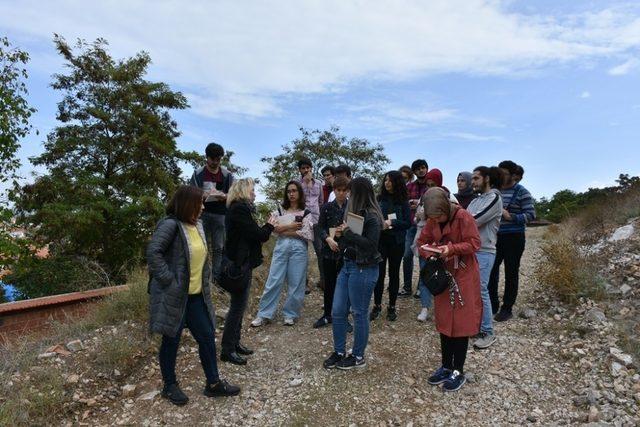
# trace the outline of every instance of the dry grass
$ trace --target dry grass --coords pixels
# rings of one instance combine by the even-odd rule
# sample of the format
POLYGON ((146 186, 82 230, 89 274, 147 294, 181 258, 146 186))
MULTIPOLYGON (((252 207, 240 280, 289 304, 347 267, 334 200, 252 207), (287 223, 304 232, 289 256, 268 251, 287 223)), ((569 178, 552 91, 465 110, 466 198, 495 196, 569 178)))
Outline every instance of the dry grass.
POLYGON ((545 236, 545 240, 541 246, 541 254, 542 258, 535 268, 534 274, 538 282, 550 287, 563 301, 570 303, 576 303, 581 297, 585 297, 597 300, 603 298, 605 294, 602 280, 597 273, 597 267, 591 259, 580 251, 575 232, 573 227, 566 225, 562 227, 555 225, 550 227, 545 236))

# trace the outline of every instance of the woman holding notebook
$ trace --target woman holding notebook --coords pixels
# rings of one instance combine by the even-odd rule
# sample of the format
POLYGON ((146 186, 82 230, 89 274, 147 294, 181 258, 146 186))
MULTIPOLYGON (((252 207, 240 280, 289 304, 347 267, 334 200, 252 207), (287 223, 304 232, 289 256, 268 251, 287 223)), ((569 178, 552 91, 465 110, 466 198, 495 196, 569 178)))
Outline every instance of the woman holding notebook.
POLYGON ((323 366, 328 369, 335 368, 346 370, 366 366, 364 355, 368 340, 369 328, 369 304, 379 275, 378 264, 382 259, 377 247, 384 220, 379 206, 375 198, 372 184, 367 178, 359 177, 350 182, 350 197, 348 201, 345 218, 346 222, 337 228, 336 235, 340 250, 344 255, 344 264, 339 274, 334 295, 332 314, 332 321, 334 345, 334 351, 329 358, 324 361, 323 366), (354 320, 354 336, 353 351, 351 355, 346 355, 347 317, 351 308, 354 320))
POLYGON ((305 207, 304 193, 301 184, 297 181, 289 181, 286 185, 284 191, 282 205, 273 215, 276 219, 275 233, 279 235, 272 256, 269 274, 259 306, 259 310, 256 317, 252 322, 251 326, 258 327, 271 320, 275 314, 285 279, 288 285, 287 298, 283 307, 284 326, 292 326, 300 315, 305 293, 308 262, 308 242, 313 241, 314 236, 312 215, 305 207))
POLYGON ((387 309, 387 320, 392 321, 397 320, 396 303, 399 289, 400 277, 400 267, 404 252, 406 231, 411 225, 407 190, 401 172, 395 170, 386 173, 383 179, 378 200, 384 218, 383 229, 380 236, 379 249, 382 259, 379 265, 379 275, 374 295, 374 305, 370 315, 370 320, 374 320, 380 315, 384 286, 387 262, 389 266, 389 303, 387 309))

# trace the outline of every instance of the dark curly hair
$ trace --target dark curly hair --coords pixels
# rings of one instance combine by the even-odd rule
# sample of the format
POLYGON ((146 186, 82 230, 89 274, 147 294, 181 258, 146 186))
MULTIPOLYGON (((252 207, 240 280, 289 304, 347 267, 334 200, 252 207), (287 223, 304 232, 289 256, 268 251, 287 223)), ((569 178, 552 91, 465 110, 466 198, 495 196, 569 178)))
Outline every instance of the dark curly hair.
POLYGON ((405 182, 401 172, 394 170, 386 172, 383 178, 380 187, 380 192, 378 198, 379 200, 384 197, 390 197, 394 203, 399 204, 403 203, 408 201, 408 194, 405 182), (393 189, 393 193, 388 192, 385 186, 385 181, 387 176, 391 182, 393 189))

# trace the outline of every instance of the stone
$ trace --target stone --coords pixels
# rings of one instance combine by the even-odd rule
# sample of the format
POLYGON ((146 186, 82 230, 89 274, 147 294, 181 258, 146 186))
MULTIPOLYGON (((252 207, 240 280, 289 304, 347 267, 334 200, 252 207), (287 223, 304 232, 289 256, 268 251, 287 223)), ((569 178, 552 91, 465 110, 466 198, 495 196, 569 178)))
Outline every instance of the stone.
POLYGON ((623 284, 620 288, 620 293, 621 291, 622 295, 625 295, 633 289, 627 284, 623 284))
POLYGON ((136 386, 134 385, 128 384, 124 386, 123 386, 121 390, 122 390, 122 396, 125 397, 130 397, 134 394, 136 390, 136 386))
POLYGON ((624 353, 619 349, 614 347, 610 347, 609 351, 613 359, 622 365, 626 367, 631 367, 633 364, 633 359, 631 355, 624 353))
POLYGON ((634 232, 634 228, 633 224, 627 224, 627 225, 617 228, 612 235, 608 239, 610 242, 614 242, 628 239, 632 236, 634 232))
POLYGON ((146 401, 149 400, 153 400, 156 396, 160 394, 160 392, 159 390, 155 390, 144 394, 139 397, 138 396, 138 400, 142 400, 146 401))
POLYGON ((559 314, 555 314, 553 317, 555 321, 560 321, 562 319, 560 315, 559 314))
POLYGON ((613 361, 611 364, 611 372, 612 376, 616 377, 620 376, 624 367, 620 363, 613 361))
POLYGON ((595 323, 602 323, 606 321, 606 316, 602 310, 595 308, 590 308, 585 314, 585 319, 590 322, 595 323))
POLYGON ((594 405, 592 405, 589 410, 588 416, 587 417, 587 421, 591 423, 596 422, 599 420, 599 413, 598 408, 594 405))
POLYGON ((51 358, 56 357, 57 354, 53 352, 45 352, 40 354, 36 357, 39 359, 47 359, 51 358))
POLYGON ((72 352, 77 352, 83 349, 84 347, 81 341, 79 340, 74 340, 67 343, 66 346, 67 349, 72 352))
POLYGON ((70 374, 66 379, 67 384, 74 384, 78 383, 80 378, 79 375, 75 374, 70 374))
POLYGON ((465 375, 466 378, 469 383, 475 383, 476 381, 476 377, 474 373, 470 372, 466 372, 465 375))
POLYGON ((301 378, 294 378, 294 379, 290 381, 289 386, 292 387, 297 387, 303 384, 303 379, 301 378))
POLYGON ((528 308, 529 309, 525 309, 520 312, 519 315, 520 318, 529 319, 536 317, 537 313, 536 310, 528 308))

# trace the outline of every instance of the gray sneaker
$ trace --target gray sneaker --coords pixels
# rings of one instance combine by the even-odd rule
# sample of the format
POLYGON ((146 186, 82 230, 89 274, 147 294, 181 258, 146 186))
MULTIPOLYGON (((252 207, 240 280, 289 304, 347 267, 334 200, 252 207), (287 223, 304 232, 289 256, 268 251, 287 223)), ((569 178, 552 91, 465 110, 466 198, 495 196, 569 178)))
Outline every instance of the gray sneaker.
POLYGON ((496 337, 494 333, 481 332, 478 337, 473 344, 475 348, 481 349, 485 349, 489 347, 496 341, 496 337))

